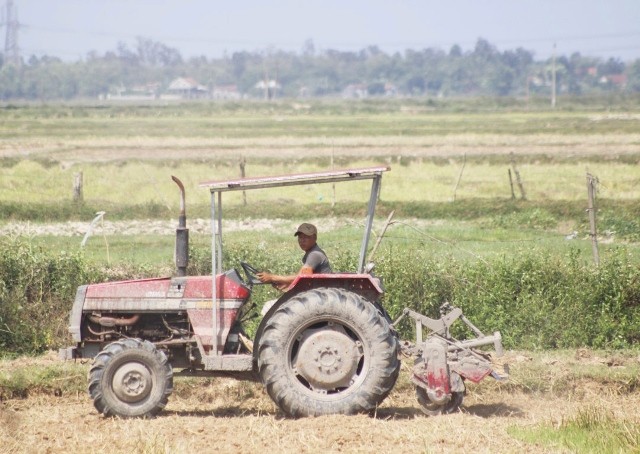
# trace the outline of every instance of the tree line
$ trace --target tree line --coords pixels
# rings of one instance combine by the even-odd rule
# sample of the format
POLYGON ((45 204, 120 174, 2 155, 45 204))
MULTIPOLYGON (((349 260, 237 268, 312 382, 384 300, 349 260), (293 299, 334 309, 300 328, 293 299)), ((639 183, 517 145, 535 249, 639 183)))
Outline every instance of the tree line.
POLYGON ((275 49, 235 52, 220 58, 196 57, 185 59, 178 50, 146 38, 139 37, 132 47, 120 42, 115 50, 104 53, 90 52, 82 60, 66 62, 54 56, 27 57, 18 65, 8 63, 0 55, 0 100, 64 100, 97 98, 138 91, 159 95, 168 89, 172 81, 179 77, 193 79, 203 88, 202 95, 209 98, 219 86, 238 97, 299 97, 452 96, 548 96, 554 88, 558 95, 568 94, 577 95, 613 92, 640 92, 640 59, 627 63, 615 58, 606 59, 584 56, 578 53, 567 56, 561 55, 543 60, 535 60, 533 52, 523 48, 501 51, 485 39, 478 39, 473 50, 465 51, 456 44, 447 52, 434 47, 387 54, 374 45, 358 51, 316 50, 312 40, 307 41, 299 52, 289 52, 275 49))

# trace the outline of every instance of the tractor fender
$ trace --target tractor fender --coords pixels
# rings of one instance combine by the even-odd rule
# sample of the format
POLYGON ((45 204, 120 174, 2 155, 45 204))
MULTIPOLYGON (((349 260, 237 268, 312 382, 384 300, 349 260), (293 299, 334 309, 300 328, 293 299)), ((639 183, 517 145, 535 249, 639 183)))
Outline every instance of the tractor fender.
POLYGON ((69 331, 74 342, 78 343, 82 341, 81 330, 81 325, 83 308, 88 287, 88 285, 80 285, 77 289, 69 321, 69 331))
MULTIPOLYGON (((333 288, 341 288, 363 296, 368 301, 375 305, 383 314, 388 319, 388 316, 379 303, 379 301, 384 292, 380 280, 374 276, 367 274, 345 273, 334 273, 332 274, 320 274, 298 275, 285 292, 275 302, 266 313, 259 324, 254 340, 254 345, 259 345, 261 335, 262 335, 266 322, 275 311, 284 303, 296 295, 309 290, 322 287, 333 288)), ((259 349, 254 348, 254 356, 257 360, 257 353, 259 349)))

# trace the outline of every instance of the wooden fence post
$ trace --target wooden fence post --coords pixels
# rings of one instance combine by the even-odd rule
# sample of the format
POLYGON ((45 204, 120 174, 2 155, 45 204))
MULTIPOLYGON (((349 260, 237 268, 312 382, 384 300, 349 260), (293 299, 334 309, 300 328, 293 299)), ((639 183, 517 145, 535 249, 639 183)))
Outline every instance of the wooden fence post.
POLYGON ((588 201, 588 209, 590 225, 590 235, 592 242, 592 247, 594 262, 596 266, 599 266, 599 255, 597 237, 596 214, 595 195, 598 179, 587 172, 586 179, 587 177, 588 201))
POLYGON ((457 190, 458 189, 463 173, 466 163, 466 153, 464 153, 462 167, 461 167, 459 175, 454 188, 453 195, 453 200, 455 203, 457 190))
MULTIPOLYGON (((522 200, 526 200, 527 199, 523 183, 521 179, 520 174, 516 166, 514 153, 512 151, 510 158, 511 162, 511 166, 513 169, 516 178, 516 182, 519 188, 521 194, 521 198, 522 200)), ((512 192, 513 194, 513 190, 512 188, 512 192)))
POLYGON ((526 200, 527 199, 523 183, 522 182, 518 169, 514 166, 514 172, 516 177, 516 181, 520 191, 522 200, 526 200))
MULTIPOLYGON (((245 178, 245 172, 246 160, 244 156, 243 155, 240 159, 239 163, 240 169, 240 174, 241 178, 245 178)), ((247 205, 246 192, 247 191, 243 191, 242 193, 243 199, 243 205, 245 206, 247 205)))
POLYGON ((515 195, 513 181, 511 169, 509 167, 508 172, 509 179, 511 194, 511 199, 514 200, 515 200, 516 196, 515 195))
MULTIPOLYGON (((332 183, 332 194, 331 209, 335 208, 336 202, 336 188, 335 183, 336 182, 332 183)), ((331 158, 330 162, 332 172, 334 169, 334 147, 332 146, 331 154, 331 158)))
POLYGON ((81 171, 74 174, 73 187, 73 201, 77 203, 83 203, 83 172, 81 171))

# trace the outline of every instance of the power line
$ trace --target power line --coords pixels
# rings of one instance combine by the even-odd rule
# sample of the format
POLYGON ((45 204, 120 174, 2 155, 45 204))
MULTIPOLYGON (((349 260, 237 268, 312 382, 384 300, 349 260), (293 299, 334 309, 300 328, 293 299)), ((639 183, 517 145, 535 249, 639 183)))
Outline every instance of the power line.
MULTIPOLYGON (((493 40, 492 44, 502 45, 509 44, 520 44, 546 42, 559 42, 627 38, 640 37, 640 31, 630 31, 626 32, 585 35, 563 35, 544 37, 535 37, 519 39, 493 40)), ((90 36, 99 36, 119 38, 135 38, 146 35, 143 33, 116 33, 97 30, 86 30, 66 28, 54 28, 36 25, 29 25, 29 29, 39 31, 57 34, 70 34, 90 36)), ((181 36, 160 35, 152 37, 156 39, 177 42, 204 44, 238 45, 253 46, 264 46, 264 41, 206 39, 181 36)), ((472 45, 476 42, 436 42, 430 43, 423 41, 410 41, 384 42, 375 43, 376 46, 397 48, 402 47, 409 47, 422 48, 430 46, 439 47, 449 47, 457 44, 472 45)), ((369 45, 358 42, 325 42, 324 46, 353 47, 366 47, 369 45)), ((287 46, 298 45, 298 43, 288 42, 272 42, 271 45, 280 46, 287 46)), ((614 50, 636 50, 637 46, 626 48, 618 48, 614 50)))

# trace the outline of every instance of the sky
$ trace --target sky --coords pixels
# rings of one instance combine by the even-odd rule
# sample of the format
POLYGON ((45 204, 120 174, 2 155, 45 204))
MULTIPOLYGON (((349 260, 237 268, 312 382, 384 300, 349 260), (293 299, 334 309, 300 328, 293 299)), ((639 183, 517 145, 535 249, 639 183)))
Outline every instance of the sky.
MULTIPOLYGON (((275 49, 300 52, 305 42, 312 39, 316 51, 328 50, 357 51, 374 45, 388 53, 434 48, 448 52, 455 43, 465 51, 472 51, 478 39, 485 39, 500 51, 522 48, 533 52, 536 60, 546 59, 555 54, 569 56, 576 51, 585 56, 631 61, 640 58, 640 0, 316 0, 12 0, 20 23, 18 42, 22 57, 48 55, 71 61, 83 59, 91 50, 101 54, 115 50, 121 41, 134 50, 137 37, 149 38, 176 49, 185 57, 205 56, 209 58, 231 56, 235 51, 268 52, 275 49)), ((6 30, 4 26, 0 31, 3 48, 6 30)), ((4 14, 7 0, 0 0, 4 14)))

